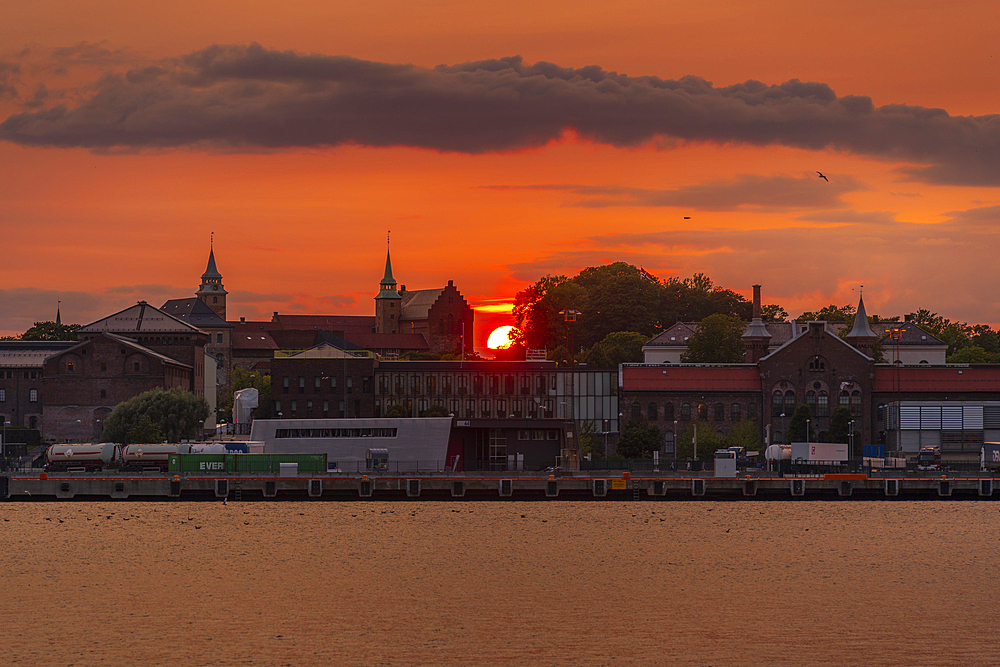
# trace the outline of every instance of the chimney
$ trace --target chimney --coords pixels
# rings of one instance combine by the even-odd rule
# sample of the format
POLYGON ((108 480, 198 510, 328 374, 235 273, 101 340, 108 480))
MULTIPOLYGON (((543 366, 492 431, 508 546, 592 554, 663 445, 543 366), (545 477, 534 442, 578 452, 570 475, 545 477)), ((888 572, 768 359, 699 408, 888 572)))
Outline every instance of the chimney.
POLYGON ((401 295, 406 292, 406 287, 405 285, 401 285, 399 290, 398 291, 401 295))
POLYGON ((753 307, 752 316, 755 320, 761 318, 762 311, 761 306, 761 297, 760 295, 761 285, 757 284, 753 286, 753 307))
POLYGON ((448 280, 448 287, 453 287, 453 280, 448 280))
POLYGON ((247 322, 246 321, 244 316, 241 316, 240 318, 240 322, 243 323, 247 322))
POLYGON ((905 315, 904 316, 904 322, 911 322, 912 314, 907 314, 905 315))
POLYGON ((272 320, 272 322, 276 322, 278 318, 278 311, 273 311, 272 320))

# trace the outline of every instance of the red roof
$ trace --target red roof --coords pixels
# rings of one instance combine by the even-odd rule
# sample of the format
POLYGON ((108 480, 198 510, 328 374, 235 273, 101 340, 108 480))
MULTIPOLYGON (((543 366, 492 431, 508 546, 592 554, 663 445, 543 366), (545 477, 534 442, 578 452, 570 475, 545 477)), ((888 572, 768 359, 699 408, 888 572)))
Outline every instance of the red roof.
POLYGON ((234 350, 257 349, 275 350, 279 348, 268 331, 264 328, 267 322, 232 322, 234 328, 232 334, 232 346, 234 350))
POLYGON ((318 329, 331 332, 342 331, 347 334, 356 333, 370 333, 375 326, 375 316, 319 315, 295 315, 278 313, 265 328, 272 330, 314 330, 318 329))
POLYGON ((756 365, 739 366, 692 366, 680 365, 630 366, 622 366, 622 390, 628 391, 761 391, 761 381, 759 371, 756 365))
POLYGON ((955 366, 933 367, 875 367, 873 387, 874 392, 891 392, 895 391, 908 392, 1000 392, 1000 365, 976 365, 964 367, 955 366))

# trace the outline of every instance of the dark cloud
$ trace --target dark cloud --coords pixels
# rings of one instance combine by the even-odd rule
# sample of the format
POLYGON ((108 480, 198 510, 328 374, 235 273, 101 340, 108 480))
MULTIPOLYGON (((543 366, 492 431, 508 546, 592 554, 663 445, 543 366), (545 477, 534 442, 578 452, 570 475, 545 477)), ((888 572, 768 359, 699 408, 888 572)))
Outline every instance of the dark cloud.
POLYGON ((848 224, 870 223, 875 224, 887 224, 896 222, 895 213, 884 211, 876 211, 862 212, 851 210, 837 210, 833 211, 811 213, 797 218, 796 220, 825 223, 848 224))
POLYGON ((488 189, 505 190, 542 190, 563 191, 586 197, 568 205, 593 208, 614 207, 674 207, 712 211, 753 210, 769 210, 840 207, 845 204, 841 198, 845 193, 868 189, 851 176, 840 177, 830 184, 813 175, 805 177, 742 175, 730 180, 713 182, 672 189, 650 189, 615 186, 602 186, 561 184, 484 186, 488 189))
MULTIPOLYGON (((631 77, 595 67, 565 68, 549 63, 525 64, 519 56, 430 69, 332 56, 269 50, 253 43, 248 46, 213 46, 170 61, 121 73, 111 71, 82 93, 82 101, 73 107, 63 105, 11 115, 0 126, 0 138, 23 144, 99 149, 195 146, 257 150, 352 143, 369 146, 407 146, 468 153, 508 151, 541 146, 572 130, 585 139, 616 146, 634 146, 647 142, 698 141, 838 150, 912 164, 901 172, 913 180, 980 185, 1000 185, 1000 116, 953 117, 943 110, 896 104, 876 107, 867 96, 839 96, 826 84, 794 80, 772 86, 754 80, 721 88, 692 75, 674 81, 651 76, 631 77)), ((66 60, 113 63, 123 55, 99 45, 83 43, 58 54, 66 60)))
POLYGON ((0 100, 7 99, 14 99, 18 97, 18 92, 14 84, 16 81, 20 72, 20 66, 16 63, 0 61, 0 100))

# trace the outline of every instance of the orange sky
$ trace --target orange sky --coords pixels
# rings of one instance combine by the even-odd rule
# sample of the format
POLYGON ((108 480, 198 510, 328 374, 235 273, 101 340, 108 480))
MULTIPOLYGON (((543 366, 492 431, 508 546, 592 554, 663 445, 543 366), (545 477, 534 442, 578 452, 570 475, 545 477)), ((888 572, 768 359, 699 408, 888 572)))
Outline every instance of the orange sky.
MULTIPOLYGON (((868 96, 875 108, 894 103, 925 108, 859 139, 827 118, 829 138, 810 146, 812 110, 767 129, 734 129, 738 114, 691 140, 656 132, 634 143, 581 137, 572 129, 589 117, 601 133, 632 129, 607 108, 562 112, 563 131, 555 138, 496 146, 475 144, 493 133, 491 122, 466 137, 475 148, 446 149, 419 139, 419 122, 393 147, 375 147, 365 140, 226 145, 227 137, 95 148, 83 139, 79 124, 117 122, 78 111, 56 140, 0 131, 0 224, 4 240, 0 279, 0 332, 16 333, 53 314, 60 299, 64 321, 86 323, 142 299, 155 303, 193 294, 206 263, 210 231, 215 231, 217 261, 230 295, 229 317, 267 318, 272 311, 370 314, 384 260, 386 229, 391 229, 394 274, 411 289, 437 287, 451 278, 473 304, 503 303, 529 282, 549 273, 570 274, 595 263, 624 260, 664 277, 705 272, 718 283, 748 295, 752 283, 762 283, 765 302, 781 303, 793 316, 832 303, 855 302, 863 284, 869 313, 896 315, 924 308, 968 322, 1000 323, 992 276, 1000 200, 997 123, 956 119, 1000 111, 996 38, 1000 7, 994 2, 922 3, 681 2, 335 3, 92 2, 37 2, 0 5, 0 120, 49 112, 63 103, 71 114, 96 100, 103 76, 173 63, 213 45, 260 45, 267 54, 288 50, 293 61, 341 56, 377 63, 404 63, 439 88, 445 85, 429 68, 521 55, 525 68, 539 62, 676 81, 688 74, 712 82, 716 90, 753 79, 774 86, 793 79, 827 85, 838 95, 868 96), (915 177, 912 169, 938 165, 951 169, 947 178, 915 177), (740 137, 774 131, 777 138, 747 143, 740 137), (944 121, 925 109, 945 109, 944 121)), ((220 109, 241 119, 253 113, 233 95, 219 101, 181 130, 189 132, 220 109)), ((465 100, 508 79, 485 77, 459 91, 465 100)), ((406 102, 402 102, 376 134, 406 126, 406 102)), ((516 116, 496 121, 514 136, 537 131, 516 116)), ((483 313, 477 323, 477 344, 505 317, 483 313)), ((266 77, 245 82, 248 101, 275 81, 266 77)), ((539 109, 559 102, 564 89, 537 100, 539 109)), ((530 87, 509 94, 528 97, 530 87)))

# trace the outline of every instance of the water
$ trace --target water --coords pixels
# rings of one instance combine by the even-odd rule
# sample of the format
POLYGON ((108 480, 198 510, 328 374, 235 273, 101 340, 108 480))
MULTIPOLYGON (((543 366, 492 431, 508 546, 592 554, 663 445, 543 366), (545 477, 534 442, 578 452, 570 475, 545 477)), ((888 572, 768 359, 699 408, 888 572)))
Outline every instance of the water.
POLYGON ((284 665, 538 664, 543 665, 1000 665, 994 615, 1000 604, 996 573, 1000 504, 989 502, 475 502, 359 502, 254 503, 0 503, 5 591, 0 603, 5 640, 0 646, 1 664, 284 665))

